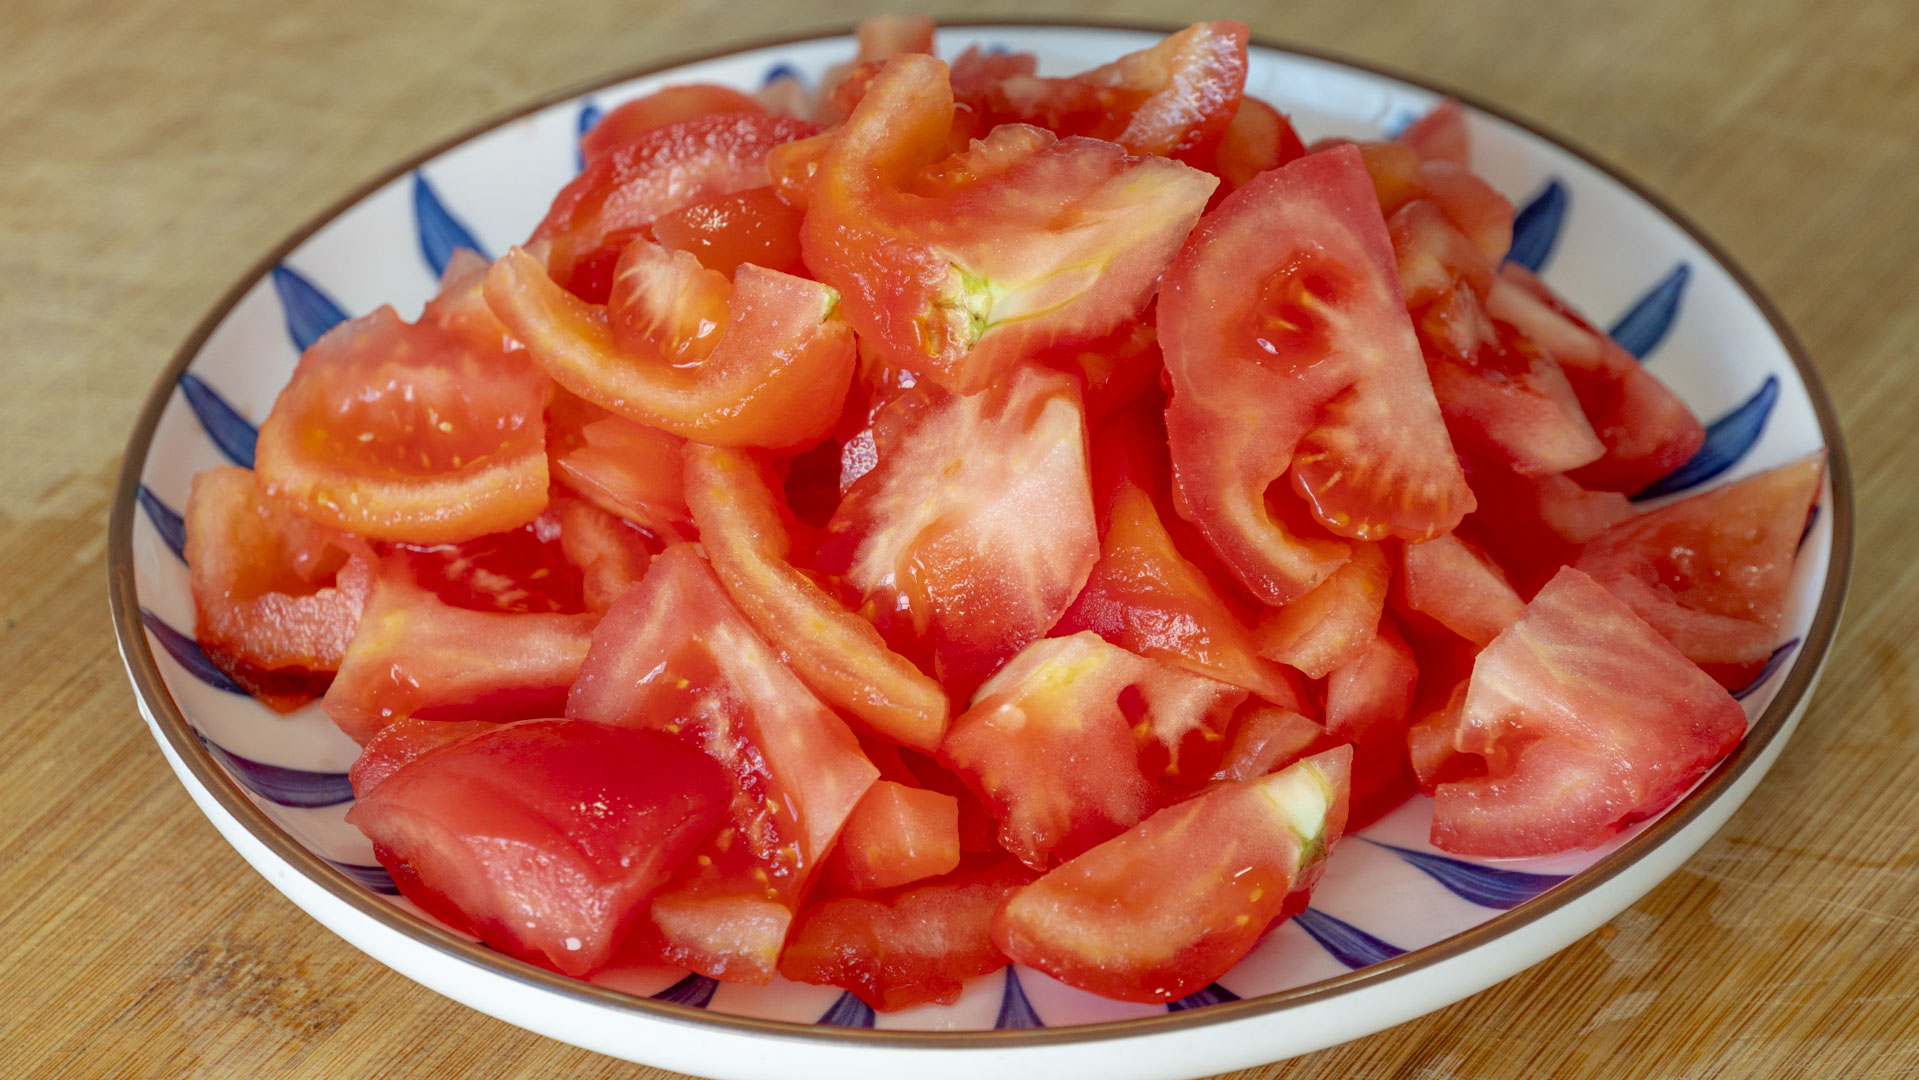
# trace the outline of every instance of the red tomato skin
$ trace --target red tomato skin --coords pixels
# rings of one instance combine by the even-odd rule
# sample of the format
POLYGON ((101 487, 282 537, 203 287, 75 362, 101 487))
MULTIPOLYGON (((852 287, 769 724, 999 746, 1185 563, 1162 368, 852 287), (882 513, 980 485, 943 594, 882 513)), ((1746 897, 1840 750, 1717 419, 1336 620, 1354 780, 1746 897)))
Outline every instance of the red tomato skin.
POLYGON ((452 907, 489 946, 579 978, 605 965, 627 930, 644 916, 646 900, 719 822, 727 804, 725 775, 711 760, 660 735, 574 721, 532 720, 493 728, 427 751, 385 778, 349 811, 348 820, 374 840, 384 860, 407 866, 395 879, 409 895, 432 894, 425 907, 452 907), (595 806, 595 814, 581 815, 580 805, 595 806))
POLYGON ((761 103, 752 97, 730 88, 709 84, 688 84, 668 87, 620 105, 608 112, 579 139, 582 162, 589 165, 654 129, 676 122, 719 113, 757 113, 765 111, 761 103))
POLYGON ((748 263, 795 276, 807 274, 800 252, 800 232, 804 212, 788 205, 769 186, 716 196, 662 215, 651 227, 655 238, 664 248, 692 253, 705 267, 733 278, 740 266, 748 263))
POLYGON ((950 873, 958 867, 961 857, 958 827, 959 803, 955 797, 904 783, 876 779, 849 816, 836 845, 821 872, 825 886, 850 894, 867 894, 950 873))
POLYGON ((1391 580, 1391 569, 1382 545, 1360 542, 1352 545, 1352 559, 1300 598, 1280 608, 1268 608, 1262 613, 1255 634, 1261 656, 1292 666, 1313 679, 1324 678, 1365 651, 1376 636, 1391 580))

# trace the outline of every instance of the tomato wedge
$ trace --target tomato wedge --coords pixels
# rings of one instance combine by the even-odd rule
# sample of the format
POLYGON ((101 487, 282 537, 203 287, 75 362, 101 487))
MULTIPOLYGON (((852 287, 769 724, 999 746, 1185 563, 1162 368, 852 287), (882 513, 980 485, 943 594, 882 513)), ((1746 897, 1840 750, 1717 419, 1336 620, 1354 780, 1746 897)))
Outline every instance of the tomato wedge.
POLYGON ((955 110, 944 63, 917 53, 891 58, 820 159, 802 237, 805 261, 818 277, 841 292, 848 321, 882 358, 966 393, 987 387, 1037 349, 1098 339, 1139 314, 1156 282, 1218 180, 1165 159, 1133 157, 1112 144, 1008 125, 943 166, 955 110), (922 194, 915 183, 928 166, 935 166, 922 194))
POLYGON ((954 796, 891 780, 876 780, 848 817, 837 844, 820 873, 828 888, 862 895, 953 872, 962 858, 958 828, 959 802, 954 796))
POLYGON ((1220 977, 1250 950, 1278 916, 1294 887, 1311 877, 1345 829, 1349 751, 1341 748, 1305 760, 1275 774, 1250 781, 1228 782, 1150 817, 1141 824, 1053 870, 1011 895, 993 922, 993 939, 1006 955, 1083 990, 1120 1000, 1161 1003, 1185 997, 1220 977))
POLYGON ((778 502, 758 463, 743 452, 688 443, 685 454, 687 496, 712 566, 730 598, 816 693, 881 736, 930 752, 936 750, 947 727, 948 703, 945 690, 899 654, 892 652, 871 623, 848 610, 790 562, 792 541, 778 502))
POLYGON ((1345 145, 1292 162, 1245 185, 1202 222, 1167 272, 1160 300, 1160 334, 1174 393, 1166 418, 1181 512, 1192 519, 1246 587, 1268 604, 1283 604, 1306 592, 1346 561, 1348 545, 1289 525, 1268 500, 1268 488, 1287 473, 1323 527, 1354 539, 1425 539, 1451 530, 1474 505, 1440 415, 1402 300, 1388 237, 1358 150, 1345 145))
POLYGON ((1268 608, 1261 616, 1255 633, 1260 656, 1291 665, 1311 678, 1320 679, 1362 654, 1374 641, 1387 597, 1391 569, 1381 545, 1361 542, 1352 545, 1352 559, 1304 595, 1280 608, 1268 608))
POLYGON ((834 291, 815 282, 750 265, 740 267, 733 283, 690 256, 638 239, 623 252, 611 310, 600 310, 561 290, 530 255, 516 248, 498 262, 487 279, 486 295, 496 313, 561 387, 634 421, 707 443, 789 448, 813 443, 831 429, 852 374, 856 355, 851 330, 836 314, 834 291))
POLYGON ((580 152, 585 165, 590 165, 647 132, 669 124, 719 113, 761 113, 766 111, 757 99, 730 88, 711 84, 688 84, 671 86, 622 104, 608 112, 580 138, 580 152))

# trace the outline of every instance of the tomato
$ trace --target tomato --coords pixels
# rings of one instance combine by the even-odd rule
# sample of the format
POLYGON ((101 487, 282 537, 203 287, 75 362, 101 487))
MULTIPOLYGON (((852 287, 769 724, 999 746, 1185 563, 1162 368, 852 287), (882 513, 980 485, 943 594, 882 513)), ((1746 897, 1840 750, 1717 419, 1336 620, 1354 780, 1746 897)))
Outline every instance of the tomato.
POLYGON ((936 750, 947 727, 948 705, 945 689, 888 647, 873 625, 844 607, 790 562, 792 541, 779 504, 758 463, 740 451, 688 444, 685 455, 687 495, 710 561, 729 597, 808 685, 825 700, 884 737, 928 751, 936 750))
POLYGON ((1432 618, 1461 637, 1483 647, 1520 618, 1525 605, 1497 564, 1474 546, 1451 534, 1422 544, 1404 545, 1401 551, 1401 580, 1407 607, 1432 618))
POLYGON ((557 495, 548 511, 558 519, 561 529, 559 540, 563 555, 580 576, 582 604, 585 610, 601 615, 632 585, 642 578, 652 558, 646 535, 636 527, 586 501, 557 495))
POLYGON ((1409 126, 1397 136, 1397 141, 1414 149, 1425 162, 1448 162, 1462 167, 1470 165, 1470 143, 1464 111, 1458 100, 1447 98, 1409 126))
POLYGON ((1280 608, 1269 608, 1261 615, 1256 632, 1260 656, 1291 665, 1313 679, 1324 678, 1334 670, 1358 657, 1374 640, 1385 605, 1391 570, 1381 545, 1361 542, 1352 545, 1352 559, 1306 594, 1280 608))
POLYGON ((834 849, 821 873, 825 880, 846 893, 870 893, 953 872, 961 858, 958 828, 959 802, 954 796, 881 778, 873 783, 849 816, 834 849))
POLYGON ((1822 457, 1813 457, 1676 501, 1620 523, 1590 542, 1574 564, 1622 601, 1696 664, 1749 665, 1764 661, 1778 643, 1786 591, 1807 517, 1818 498, 1824 465, 1822 457))
POLYGON ((434 324, 405 324, 386 306, 335 328, 306 351, 260 430, 256 458, 257 482, 270 497, 315 522, 373 539, 427 543, 456 542, 526 524, 545 507, 548 484, 542 412, 550 382, 522 353, 477 350, 466 340, 434 324))
POLYGON ((1326 686, 1326 727, 1329 741, 1352 743, 1350 822, 1355 829, 1368 825, 1409 797, 1415 785, 1407 760, 1407 733, 1419 672, 1416 657, 1389 616, 1382 619, 1375 640, 1358 656, 1332 672, 1326 686))
POLYGON ((455 544, 420 545, 398 544, 389 546, 390 555, 405 564, 407 576, 447 605, 468 610, 513 613, 578 613, 585 610, 580 569, 566 557, 562 542, 562 519, 550 508, 528 525, 455 544))
POLYGON ((433 750, 498 726, 492 721, 427 721, 408 718, 387 725, 365 743, 349 772, 349 778, 356 798, 364 799, 383 781, 414 760, 433 750))
POLYGON ((877 466, 853 483, 829 523, 816 566, 844 580, 862 613, 875 620, 894 646, 912 657, 930 652, 938 678, 955 697, 964 698, 1000 664, 1055 624, 1082 588, 1099 556, 1081 411, 1074 386, 1064 375, 1025 369, 1000 388, 963 398, 920 385, 890 405, 876 421, 877 466))
POLYGON ((196 638, 210 660, 254 696, 277 711, 291 711, 325 691, 351 639, 372 583, 368 556, 353 543, 292 514, 262 496, 249 469, 219 467, 195 474, 185 513, 186 557, 196 614, 196 638))
POLYGON ((878 1010, 894 1011, 932 1002, 951 1004, 969 980, 1002 968, 1007 962, 990 935, 993 917, 1009 892, 1031 880, 1034 875, 1012 859, 998 865, 965 871, 934 881, 874 897, 839 897, 809 907, 800 917, 780 963, 781 974, 794 981, 838 986, 851 991, 878 1010))
POLYGON ((741 265, 748 263, 792 275, 806 274, 800 251, 800 231, 804 212, 783 202, 769 186, 714 197, 661 216, 653 225, 654 236, 664 248, 692 253, 707 268, 732 277, 741 265))
POLYGON ((1306 756, 1314 746, 1326 743, 1326 732, 1322 725, 1296 712, 1275 706, 1261 706, 1246 711, 1234 724, 1228 746, 1214 779, 1238 781, 1252 780, 1276 771, 1306 756))
POLYGON ((728 804, 725 774, 712 760, 659 734, 575 721, 533 720, 494 728, 428 751, 387 777, 348 812, 347 820, 371 838, 384 865, 405 867, 393 875, 404 893, 430 911, 451 906, 486 943, 513 956, 578 977, 604 966, 630 926, 644 919, 646 901, 720 821, 728 804))
POLYGON ((840 290, 848 321, 883 359, 965 393, 991 385, 1032 351, 1100 338, 1141 312, 1159 275, 1205 204, 1217 179, 1160 158, 1134 158, 1115 145, 1016 126, 1002 127, 943 167, 955 113, 944 64, 924 55, 904 54, 891 59, 820 159, 801 241, 806 264, 820 280, 840 290), (930 165, 935 167, 921 192, 916 181, 930 165))
POLYGON ((675 545, 654 560, 645 578, 621 597, 603 618, 566 704, 568 717, 663 731, 719 760, 731 781, 731 804, 724 827, 653 904, 652 917, 664 941, 663 959, 717 978, 760 984, 771 978, 795 908, 809 877, 826 855, 848 816, 877 775, 846 725, 806 689, 727 598, 713 572, 689 545, 675 545))
POLYGON ((582 162, 589 165, 652 130, 676 122, 721 113, 758 113, 766 111, 755 98, 730 88, 711 84, 688 84, 671 86, 622 104, 608 112, 579 139, 582 162))
POLYGON ((1477 658, 1452 749, 1484 759, 1484 775, 1438 785, 1431 842, 1449 852, 1485 856, 1527 856, 1592 846, 1632 822, 1655 814, 1676 800, 1742 739, 1747 725, 1743 709, 1715 682, 1603 587, 1577 569, 1565 568, 1532 600, 1519 622, 1496 638, 1477 658))
POLYGON ((1567 474, 1586 488, 1633 493, 1668 474, 1692 457, 1704 441, 1704 428, 1677 396, 1612 340, 1583 321, 1526 269, 1507 263, 1487 300, 1487 310, 1495 319, 1512 324, 1558 362, 1606 451, 1604 457, 1567 474))
POLYGON ((831 429, 852 373, 856 353, 851 330, 837 315, 833 290, 814 282, 751 265, 740 266, 733 283, 690 256, 638 239, 624 251, 610 309, 596 309, 560 289, 523 250, 515 249, 496 264, 486 284, 488 302, 543 367, 567 390, 639 423, 708 443, 788 448, 811 444, 831 429))
POLYGON ((1083 990, 1120 1000, 1160 1003, 1177 1000, 1216 980, 1251 949, 1281 912, 1292 889, 1322 861, 1345 827, 1349 751, 1340 749, 1310 758, 1272 775, 1249 781, 1228 782, 1161 812, 1013 893, 993 921, 993 939, 1006 955, 1083 990))
POLYGON ((1339 146, 1275 169, 1242 187, 1201 223, 1167 272, 1160 298, 1160 335, 1174 392, 1167 414, 1169 446, 1183 514, 1193 520, 1247 588, 1268 604, 1284 604, 1309 590, 1346 560, 1348 545, 1295 527, 1274 512, 1266 490, 1287 473, 1323 527, 1354 539, 1425 539, 1451 530, 1474 505, 1440 416, 1400 294, 1389 240, 1356 149, 1339 146))
POLYGON ((562 287, 589 302, 604 303, 610 293, 613 265, 628 242, 667 213, 717 196, 767 185, 772 179, 765 162, 771 147, 816 133, 820 127, 812 122, 754 112, 719 113, 675 121, 643 132, 593 161, 559 193, 531 240, 549 244, 545 268, 562 287))
POLYGON ((681 463, 683 438, 613 414, 564 390, 556 389, 546 414, 550 473, 558 482, 596 506, 635 525, 657 541, 692 538, 691 516, 684 497, 681 463))
POLYGON ((1139 822, 1162 801, 1154 776, 1199 782, 1215 771, 1226 718, 1245 696, 1244 692, 1125 651, 1085 632, 1033 643, 983 686, 970 709, 955 721, 941 750, 941 760, 967 781, 1000 822, 1000 845, 1032 867, 1043 869, 1054 856, 1070 857, 1139 822))
POLYGON ((1222 191, 1236 190, 1258 175, 1305 155, 1305 147, 1286 116, 1268 104, 1250 96, 1242 96, 1230 122, 1224 132, 1216 153, 1213 169, 1223 180, 1222 191))
POLYGON ((363 744, 385 726, 404 718, 507 721, 557 715, 586 655, 595 615, 549 613, 520 614, 472 610, 449 605, 415 581, 406 558, 395 555, 383 561, 365 610, 322 703, 326 712, 346 734, 363 744))

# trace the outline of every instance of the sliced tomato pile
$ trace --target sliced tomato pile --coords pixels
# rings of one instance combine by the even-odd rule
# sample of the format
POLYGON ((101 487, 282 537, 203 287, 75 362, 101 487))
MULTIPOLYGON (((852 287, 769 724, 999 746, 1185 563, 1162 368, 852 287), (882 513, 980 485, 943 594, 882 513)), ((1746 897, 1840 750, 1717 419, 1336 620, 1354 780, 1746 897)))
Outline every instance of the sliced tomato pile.
POLYGON ((1745 712, 1728 692, 1751 683, 1780 642, 1799 542, 1824 482, 1821 460, 1797 462, 1642 511, 1629 498, 1692 458, 1704 429, 1673 393, 1537 278, 1507 263, 1513 205, 1474 173, 1469 116, 1449 101, 1390 142, 1304 141, 1279 109, 1246 95, 1246 27, 1211 21, 1079 76, 1040 78, 1032 55, 933 56, 933 23, 906 16, 863 25, 859 53, 811 95, 790 79, 755 95, 713 84, 668 88, 617 107, 581 140, 583 167, 524 244, 493 263, 461 252, 417 322, 382 307, 309 348, 261 431, 257 471, 214 469, 196 478, 185 521, 198 636, 213 663, 282 711, 313 702, 361 745, 351 816, 408 899, 507 954, 578 977, 615 965, 672 965, 743 984, 783 977, 841 987, 887 1011, 955 1000, 968 981, 1016 960, 1096 995, 1166 1004, 1206 987, 1304 905, 1335 843, 1422 791, 1434 797, 1432 843, 1466 856, 1532 856, 1597 844, 1674 803, 1744 737, 1745 712))

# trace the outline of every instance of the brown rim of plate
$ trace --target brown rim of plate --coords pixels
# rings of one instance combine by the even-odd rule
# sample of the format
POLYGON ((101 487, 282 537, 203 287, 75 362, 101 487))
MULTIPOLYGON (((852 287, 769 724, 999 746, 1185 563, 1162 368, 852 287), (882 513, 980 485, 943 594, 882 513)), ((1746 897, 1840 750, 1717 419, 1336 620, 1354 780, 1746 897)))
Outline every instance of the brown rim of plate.
MULTIPOLYGON (((587 1004, 628 1011, 648 1018, 741 1034, 820 1042, 925 1049, 1012 1048, 1152 1035, 1246 1019, 1332 998, 1450 960, 1554 913, 1596 890, 1684 828, 1755 763, 1809 690, 1836 633, 1850 574, 1853 518, 1851 478, 1837 415, 1805 350, 1770 299, 1715 241, 1662 198, 1582 148, 1492 104, 1386 67, 1319 50, 1253 37, 1254 47, 1344 66, 1449 97, 1527 132, 1598 169, 1678 226, 1732 277, 1784 344, 1811 400, 1827 450, 1832 495, 1832 560, 1814 618, 1779 691, 1736 750, 1684 799, 1622 847, 1540 896, 1439 942, 1333 978, 1280 992, 1155 1016, 1066 1027, 952 1032, 850 1028, 736 1016, 632 995, 566 977, 515 959, 426 924, 357 885, 273 823, 209 756, 164 684, 140 619, 131 546, 138 488, 153 434, 183 372, 242 296, 306 239, 381 187, 441 154, 517 119, 618 83, 730 54, 851 36, 851 29, 804 33, 651 64, 549 94, 448 138, 363 184, 288 236, 232 286, 180 347, 147 400, 130 437, 110 518, 109 589, 113 621, 134 685, 175 753, 220 806, 270 851, 356 911, 385 927, 492 973, 587 1004)), ((1165 34, 1180 27, 1115 21, 998 17, 948 20, 941 26, 1085 29, 1165 34)))

